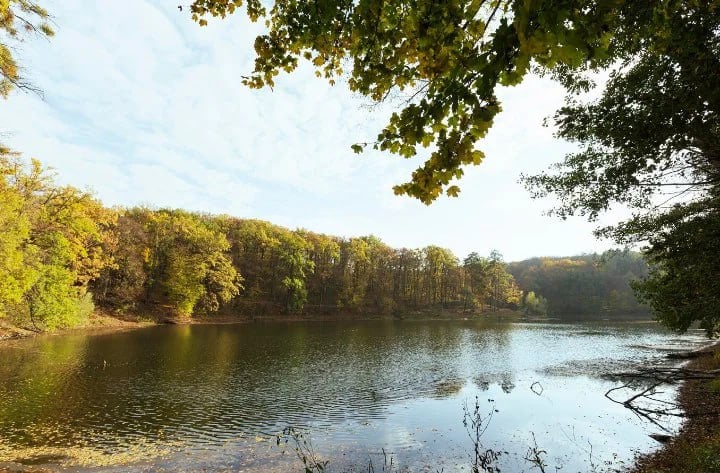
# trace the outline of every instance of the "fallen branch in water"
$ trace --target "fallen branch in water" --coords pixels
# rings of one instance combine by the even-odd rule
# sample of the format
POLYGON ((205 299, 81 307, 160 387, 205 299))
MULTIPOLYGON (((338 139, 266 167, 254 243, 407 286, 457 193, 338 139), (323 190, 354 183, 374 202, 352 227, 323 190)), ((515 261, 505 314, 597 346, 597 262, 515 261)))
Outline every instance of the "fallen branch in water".
MULTIPOLYGON (((658 398, 657 395, 664 393, 658 389, 664 385, 673 385, 683 381, 692 380, 712 380, 720 376, 720 370, 698 370, 679 367, 658 367, 654 368, 646 368, 631 372, 612 373, 604 377, 616 380, 627 380, 624 384, 610 389, 605 394, 606 398, 627 408, 640 418, 647 420, 665 431, 669 430, 659 422, 664 417, 688 417, 687 413, 683 411, 678 403, 658 398), (637 391, 629 397, 623 400, 616 399, 613 394, 624 390, 637 391)), ((694 415, 715 415, 714 411, 706 413, 697 413, 694 415)))
POLYGON ((665 416, 682 417, 686 415, 676 403, 655 398, 655 395, 663 393, 656 389, 667 382, 659 381, 652 384, 639 392, 624 400, 619 400, 612 397, 612 393, 627 389, 637 389, 637 385, 633 383, 629 383, 612 388, 605 393, 605 397, 613 402, 620 404, 627 408, 637 416, 650 422, 665 431, 669 431, 669 429, 660 423, 660 419, 665 416), (656 408, 650 407, 639 404, 640 401, 651 401, 668 407, 656 408))

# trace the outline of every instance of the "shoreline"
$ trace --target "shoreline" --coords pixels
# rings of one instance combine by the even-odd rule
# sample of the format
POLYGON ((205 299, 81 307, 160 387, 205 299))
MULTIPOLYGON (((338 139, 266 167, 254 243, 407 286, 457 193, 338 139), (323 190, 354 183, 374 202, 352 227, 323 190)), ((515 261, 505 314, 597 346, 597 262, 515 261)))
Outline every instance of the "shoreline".
POLYGON ((154 326, 171 325, 239 325, 259 323, 290 322, 368 321, 375 320, 403 320, 408 321, 431 320, 490 320, 494 318, 507 320, 547 322, 559 320, 550 318, 528 318, 525 314, 505 309, 494 312, 488 311, 472 314, 464 314, 427 312, 406 314, 399 317, 390 315, 375 315, 340 313, 332 315, 313 316, 305 314, 279 314, 262 316, 230 315, 197 316, 184 318, 170 317, 159 314, 148 316, 132 314, 123 318, 102 312, 94 312, 84 324, 73 327, 61 328, 51 331, 35 331, 13 325, 0 319, 0 344, 21 340, 40 337, 50 337, 77 334, 99 334, 119 332, 154 326))
POLYGON ((0 344, 26 339, 42 337, 50 337, 77 334, 95 334, 119 332, 158 325, 158 322, 151 320, 144 320, 140 319, 134 320, 123 319, 99 312, 96 312, 89 317, 86 323, 75 327, 63 328, 52 331, 35 331, 16 326, 0 320, 0 344))
POLYGON ((305 314, 277 314, 258 316, 242 314, 228 315, 197 316, 182 318, 164 315, 160 312, 149 311, 142 313, 134 313, 120 316, 101 311, 94 312, 84 324, 73 327, 61 328, 51 331, 36 331, 16 326, 0 318, 0 344, 23 339, 50 336, 59 336, 75 334, 94 334, 118 332, 153 326, 170 325, 236 325, 272 322, 318 322, 386 320, 409 321, 442 321, 499 320, 523 323, 577 323, 581 322, 602 323, 624 323, 657 324, 653 319, 590 319, 564 320, 558 317, 532 316, 509 309, 500 309, 496 311, 488 310, 472 313, 460 313, 448 310, 442 311, 431 310, 410 312, 399 315, 375 315, 364 313, 339 312, 334 314, 313 315, 305 314))
MULTIPOLYGON (((50 337, 77 334, 95 334, 119 332, 153 326, 172 325, 238 325, 271 322, 314 322, 337 321, 392 320, 466 320, 495 317, 506 319, 510 318, 528 320, 524 314, 504 309, 496 312, 484 312, 473 314, 462 314, 444 313, 433 316, 429 313, 405 314, 400 317, 392 316, 340 313, 332 315, 313 316, 304 314, 278 314, 262 316, 230 315, 197 316, 183 318, 171 317, 158 313, 148 316, 132 314, 122 317, 102 312, 94 312, 85 323, 74 327, 62 328, 51 331, 35 331, 13 325, 0 319, 0 344, 21 340, 40 337, 50 337)), ((554 319, 537 319, 543 321, 548 321, 554 319)))
MULTIPOLYGON (((679 390, 677 401, 687 417, 678 434, 662 447, 654 452, 637 458, 629 473, 700 473, 720 471, 720 373, 712 379, 690 379, 683 382, 679 390)), ((688 362, 684 368, 705 372, 720 370, 720 341, 716 340, 713 344, 698 351, 699 355, 688 362)))

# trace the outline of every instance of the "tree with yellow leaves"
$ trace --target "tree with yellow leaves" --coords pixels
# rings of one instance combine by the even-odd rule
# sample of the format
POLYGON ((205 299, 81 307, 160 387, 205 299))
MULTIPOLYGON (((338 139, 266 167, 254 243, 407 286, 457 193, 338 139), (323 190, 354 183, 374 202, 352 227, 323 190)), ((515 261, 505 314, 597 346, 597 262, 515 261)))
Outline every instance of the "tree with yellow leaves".
POLYGON ((45 37, 52 37, 55 33, 48 22, 50 18, 49 13, 37 3, 26 0, 0 0, 0 96, 6 98, 13 88, 38 91, 32 85, 23 78, 22 69, 18 64, 13 53, 13 42, 22 41, 26 35, 33 34, 45 37))

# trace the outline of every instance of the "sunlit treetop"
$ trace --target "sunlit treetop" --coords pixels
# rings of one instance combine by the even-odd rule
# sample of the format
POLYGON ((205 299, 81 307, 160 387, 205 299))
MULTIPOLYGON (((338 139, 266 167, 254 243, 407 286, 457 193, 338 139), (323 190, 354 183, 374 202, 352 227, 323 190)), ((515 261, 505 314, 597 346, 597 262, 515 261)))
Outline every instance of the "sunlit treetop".
POLYGON ((21 68, 13 55, 14 49, 11 43, 21 41, 27 34, 34 34, 46 37, 52 37, 54 32, 48 22, 50 18, 48 12, 35 2, 24 0, 0 0, 0 97, 6 98, 11 90, 16 87, 20 89, 35 90, 29 83, 24 80, 21 68))
POLYGON ((440 0, 317 0, 313 1, 283 0, 270 3, 256 0, 197 0, 190 5, 193 18, 204 26, 210 16, 223 17, 243 9, 252 21, 262 21, 268 30, 255 39, 255 69, 243 82, 252 88, 272 87, 281 71, 292 73, 303 59, 313 64, 317 75, 333 84, 342 76, 351 90, 378 102, 390 99, 401 104, 374 141, 355 144, 352 149, 359 153, 368 146, 410 159, 422 152, 425 162, 412 173, 411 181, 394 187, 396 194, 407 194, 429 204, 444 193, 455 197, 460 189, 451 182, 463 176, 463 166, 482 162, 484 155, 475 145, 486 135, 501 107, 495 92, 499 85, 517 85, 532 68, 556 76, 571 90, 584 90, 589 83, 578 73, 607 66, 615 60, 657 43, 667 30, 668 20, 681 9, 705 2, 672 0, 641 2, 626 0, 440 0))

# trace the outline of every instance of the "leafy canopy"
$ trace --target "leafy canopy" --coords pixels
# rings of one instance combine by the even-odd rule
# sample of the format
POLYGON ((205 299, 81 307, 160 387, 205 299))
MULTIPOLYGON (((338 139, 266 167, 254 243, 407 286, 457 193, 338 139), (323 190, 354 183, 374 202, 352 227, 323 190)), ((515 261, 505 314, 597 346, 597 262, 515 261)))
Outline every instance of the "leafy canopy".
POLYGON ((217 311, 222 304, 228 302, 239 293, 241 278, 226 254, 230 247, 226 237, 196 215, 177 210, 161 210, 156 212, 146 212, 147 222, 145 226, 151 242, 155 242, 147 251, 148 258, 147 265, 151 275, 150 282, 157 294, 161 294, 178 314, 189 317, 197 309, 209 312, 217 311))
POLYGON ((301 60, 308 60, 314 67, 317 75, 333 84, 344 74, 351 90, 378 102, 394 97, 402 104, 373 143, 357 143, 351 148, 359 154, 367 145, 411 159, 428 147, 425 162, 413 172, 411 180, 394 187, 396 194, 406 194, 429 204, 443 193, 456 197, 460 188, 451 182, 463 176, 463 165, 479 165, 485 155, 475 146, 487 133, 501 108, 495 92, 499 85, 514 85, 520 82, 534 64, 568 78, 568 71, 581 67, 599 67, 608 63, 623 46, 617 35, 626 29, 639 9, 654 10, 653 6, 638 7, 636 2, 617 0, 446 0, 318 0, 311 2, 292 0, 276 0, 269 8, 260 0, 196 0, 191 4, 192 17, 202 25, 207 24, 207 17, 232 14, 242 7, 252 21, 264 21, 268 31, 255 39, 255 71, 242 81, 252 88, 273 87, 280 72, 293 72, 301 60))
POLYGON ((8 317, 19 323, 30 323, 34 329, 50 329, 77 324, 93 310, 88 285, 104 268, 112 263, 112 259, 104 250, 115 215, 113 211, 106 209, 89 194, 72 187, 60 187, 53 182, 53 176, 36 161, 26 164, 15 154, 0 149, 0 244, 0 317, 8 317))

